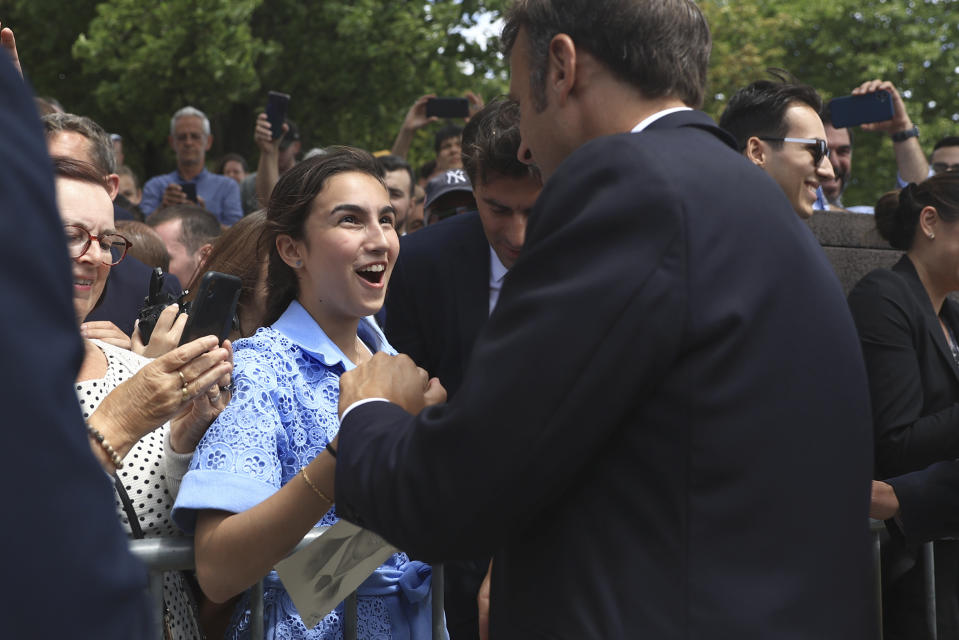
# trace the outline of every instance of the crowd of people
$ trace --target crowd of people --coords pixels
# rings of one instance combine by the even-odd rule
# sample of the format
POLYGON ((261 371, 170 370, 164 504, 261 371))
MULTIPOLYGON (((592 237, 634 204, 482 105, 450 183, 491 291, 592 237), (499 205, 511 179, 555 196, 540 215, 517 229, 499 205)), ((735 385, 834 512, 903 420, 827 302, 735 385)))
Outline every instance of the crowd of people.
POLYGON ((853 130, 836 126, 818 91, 779 69, 734 93, 717 124, 701 112, 712 35, 692 0, 574 0, 516 0, 508 11, 502 37, 511 70, 509 95, 486 101, 470 92, 462 123, 429 116, 430 93, 410 106, 390 150, 372 152, 340 145, 305 151, 297 123, 258 115, 252 124, 258 163, 231 152, 212 164, 210 118, 194 105, 171 105, 169 140, 177 165, 169 174, 137 177, 123 162, 122 139, 91 119, 31 96, 11 28, 0 33, 0 116, 6 150, 0 181, 12 250, 3 254, 2 278, 18 313, 4 344, 12 360, 2 384, 16 424, 32 425, 8 453, 7 484, 38 478, 13 492, 11 540, 33 552, 12 566, 28 587, 9 600, 16 631, 36 625, 38 585, 54 571, 66 584, 49 602, 80 637, 146 637, 151 615, 161 615, 169 638, 251 637, 250 587, 263 578, 267 638, 342 638, 346 618, 343 603, 308 627, 273 568, 311 529, 345 519, 380 534, 398 549, 357 589, 357 637, 422 639, 431 634, 431 563, 445 563, 445 625, 449 638, 878 638, 868 516, 887 521, 881 580, 883 638, 959 638, 959 414, 959 237, 959 136, 940 139, 927 159, 903 97, 889 80, 856 81, 851 94, 889 93, 893 116, 861 129, 891 136, 899 182, 873 206, 843 203, 852 168, 853 130), (823 210, 873 214, 878 231, 903 257, 861 279, 846 299, 829 262, 804 221, 823 210), (163 612, 148 612, 142 570, 130 559, 126 538, 194 536, 196 571, 164 573, 163 612), (202 278, 210 270, 238 277, 241 289, 230 334, 180 342, 202 278), (413 139, 433 125, 435 158, 415 168, 407 159, 413 139), (934 571, 938 629, 928 628, 924 572, 934 571), (52 463, 53 474, 30 471, 27 449, 52 463), (935 566, 925 566, 919 545, 935 539, 935 566), (28 351, 39 342, 57 358, 43 363, 28 351), (37 375, 50 385, 41 390, 22 383, 37 375))

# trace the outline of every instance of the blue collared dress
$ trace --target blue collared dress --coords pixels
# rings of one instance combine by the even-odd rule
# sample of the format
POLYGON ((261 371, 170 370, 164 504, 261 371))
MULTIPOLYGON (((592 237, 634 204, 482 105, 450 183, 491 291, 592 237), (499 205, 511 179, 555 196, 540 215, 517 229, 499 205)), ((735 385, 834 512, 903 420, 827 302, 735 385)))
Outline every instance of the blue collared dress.
MULTIPOLYGON (((338 431, 339 375, 355 366, 336 346, 296 300, 272 326, 259 329, 254 336, 236 341, 234 348, 234 397, 200 441, 173 508, 173 519, 187 532, 194 532, 197 510, 210 509, 241 513, 269 497, 290 480, 322 450, 338 431)), ((392 555, 358 590, 358 639, 424 640, 430 637, 430 568, 399 553, 392 555)), ((267 575, 264 592, 267 639, 342 639, 343 603, 312 630, 307 629, 274 571, 267 575)), ((378 327, 368 318, 361 319, 357 335, 371 350, 396 354, 378 327)), ((249 610, 246 595, 233 616, 228 638, 250 638, 249 610)), ((316 525, 331 525, 338 520, 332 508, 316 525)))

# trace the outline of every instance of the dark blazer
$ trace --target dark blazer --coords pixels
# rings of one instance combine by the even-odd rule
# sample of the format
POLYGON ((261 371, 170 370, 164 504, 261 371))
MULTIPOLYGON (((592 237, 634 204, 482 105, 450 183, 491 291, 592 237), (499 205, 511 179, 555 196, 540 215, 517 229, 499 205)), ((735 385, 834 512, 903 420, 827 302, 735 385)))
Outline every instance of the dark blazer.
POLYGON ((872 444, 867 382, 856 334, 839 284, 820 247, 770 177, 736 153, 733 141, 704 114, 692 111, 664 116, 643 132, 595 139, 572 153, 548 181, 531 216, 523 251, 506 280, 497 306, 479 337, 459 392, 451 403, 430 408, 414 417, 386 401, 361 404, 342 419, 336 476, 337 512, 419 556, 442 560, 493 551, 491 638, 763 638, 874 639, 876 630, 867 516, 872 444))
MULTIPOLYGON (((955 333, 959 333, 959 305, 947 298, 938 316, 910 258, 904 255, 892 269, 878 269, 868 274, 851 290, 848 301, 858 330, 869 377, 876 442, 876 478, 887 478, 923 469, 932 463, 959 457, 959 372, 940 324, 940 317, 955 333)), ((882 583, 884 591, 884 636, 917 640, 929 637, 926 623, 924 575, 916 542, 932 534, 946 533, 950 516, 936 512, 936 503, 948 494, 949 469, 954 463, 930 472, 930 481, 938 486, 927 496, 922 473, 891 481, 902 506, 902 528, 890 521, 893 537, 882 549, 882 583)), ((940 637, 956 637, 959 631, 959 547, 954 541, 937 542, 935 551, 937 619, 940 637)))
MULTIPOLYGON (((910 259, 904 255, 892 269, 878 269, 868 274, 851 290, 848 300, 859 334, 868 372, 875 428, 877 478, 885 478, 921 469, 935 462, 959 457, 959 371, 942 330, 939 319, 910 259)), ((959 335, 959 305, 947 297, 941 311, 941 318, 959 335)))
POLYGON ((4 638, 71 637, 114 639, 148 638, 151 616, 145 595, 146 575, 143 566, 131 556, 114 507, 112 484, 92 453, 73 387, 83 352, 73 308, 71 280, 62 224, 56 208, 50 161, 32 97, 4 53, 0 53, 0 188, 0 223, 6 232, 4 249, 0 253, 0 288, 5 306, 0 333, 3 365, 0 369, 0 403, 3 407, 4 442, 0 472, 4 524, 0 529, 0 544, 4 550, 4 583, 0 607, 4 638))
POLYGON ((438 376, 451 398, 459 387, 476 338, 489 315, 490 248, 477 212, 452 217, 401 238, 399 257, 390 280, 386 301, 385 333, 393 347, 409 356, 432 376, 438 376))
MULTIPOLYGON (((86 321, 111 321, 129 336, 132 335, 134 324, 144 299, 148 296, 152 270, 149 266, 127 254, 123 261, 111 268, 106 287, 100 302, 87 316, 86 321)), ((162 291, 176 297, 183 293, 178 279, 173 274, 165 274, 162 291)))

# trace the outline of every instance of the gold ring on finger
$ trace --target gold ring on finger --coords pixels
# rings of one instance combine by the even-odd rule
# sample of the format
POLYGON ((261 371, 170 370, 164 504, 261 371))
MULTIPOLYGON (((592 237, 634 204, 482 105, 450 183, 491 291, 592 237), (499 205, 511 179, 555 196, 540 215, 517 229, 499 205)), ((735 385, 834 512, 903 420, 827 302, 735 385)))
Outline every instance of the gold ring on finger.
POLYGON ((182 401, 184 402, 188 401, 190 396, 188 390, 186 383, 185 385, 181 387, 182 401))
POLYGON ((177 374, 178 374, 181 381, 181 387, 185 388, 187 385, 183 372, 181 370, 177 370, 177 374))

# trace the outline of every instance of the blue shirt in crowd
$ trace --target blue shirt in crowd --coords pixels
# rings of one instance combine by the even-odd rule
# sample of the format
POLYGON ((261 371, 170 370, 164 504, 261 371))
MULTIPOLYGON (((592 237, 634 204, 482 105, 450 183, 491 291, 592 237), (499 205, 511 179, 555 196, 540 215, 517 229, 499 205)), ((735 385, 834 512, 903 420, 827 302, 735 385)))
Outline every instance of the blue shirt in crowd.
POLYGON ((197 195, 204 200, 206 209, 215 215, 222 225, 230 226, 241 219, 243 215, 238 184, 233 179, 204 170, 191 181, 185 180, 177 171, 153 177, 147 181, 143 188, 143 194, 140 208, 147 217, 159 207, 162 200, 164 191, 169 184, 175 182, 181 185, 191 182, 196 183, 197 195))
MULTIPOLYGON (((338 413, 339 376, 355 366, 320 328, 300 303, 294 301, 272 326, 259 329, 254 336, 234 343, 234 398, 208 430, 196 450, 173 509, 173 518, 185 531, 194 532, 197 510, 210 509, 241 513, 269 497, 297 475, 335 436, 339 428, 338 413)), ((429 638, 431 620, 430 567, 397 552, 358 588, 358 638, 429 638)), ((269 637, 330 640, 342 637, 342 604, 312 630, 307 629, 274 571, 264 581, 265 619, 269 637)), ((357 335, 372 350, 396 354, 373 321, 361 319, 357 335)), ((245 599, 235 614, 228 638, 249 637, 249 616, 245 599)), ((333 525, 338 519, 331 508, 316 525, 333 525)))

